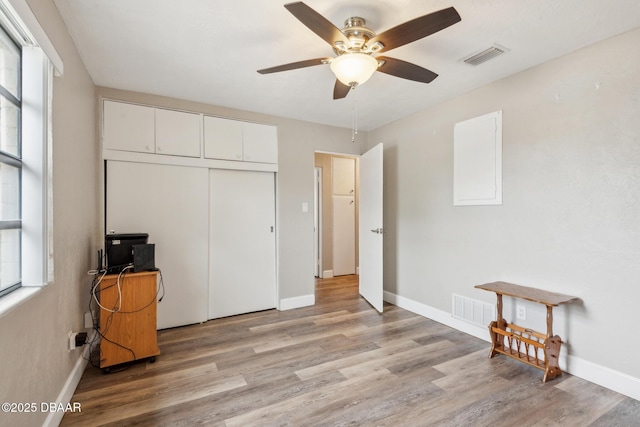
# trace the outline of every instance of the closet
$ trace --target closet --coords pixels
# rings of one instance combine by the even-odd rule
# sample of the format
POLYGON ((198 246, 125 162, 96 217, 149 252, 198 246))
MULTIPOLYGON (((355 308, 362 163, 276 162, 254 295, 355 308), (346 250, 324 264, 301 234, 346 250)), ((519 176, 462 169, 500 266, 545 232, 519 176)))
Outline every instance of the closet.
POLYGON ((162 273, 164 296, 158 306, 158 329, 203 322, 209 319, 277 307, 275 174, 277 170, 277 130, 275 126, 210 116, 194 112, 186 112, 104 99, 102 111, 102 140, 105 165, 105 230, 119 233, 144 232, 149 234, 149 242, 155 244, 155 263, 162 273))

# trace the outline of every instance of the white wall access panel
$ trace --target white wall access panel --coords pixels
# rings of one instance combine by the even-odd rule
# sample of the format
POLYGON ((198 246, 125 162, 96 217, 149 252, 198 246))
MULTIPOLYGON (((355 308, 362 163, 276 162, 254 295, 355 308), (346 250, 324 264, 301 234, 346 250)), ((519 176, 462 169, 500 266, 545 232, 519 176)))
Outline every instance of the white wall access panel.
POLYGON ((502 111, 498 111, 454 124, 454 188, 453 193, 454 205, 502 205, 502 111))
POLYGON ((273 308, 276 308, 276 263, 275 240, 275 197, 274 174, 269 172, 258 172, 210 169, 210 266, 209 297, 209 319, 273 308))
POLYGON ((158 305, 158 329, 168 328, 207 321, 207 298, 209 227, 208 169, 176 166, 114 161, 108 161, 106 185, 106 228, 120 233, 145 232, 149 234, 149 243, 155 243, 155 264, 161 269, 165 290, 164 298, 158 305))

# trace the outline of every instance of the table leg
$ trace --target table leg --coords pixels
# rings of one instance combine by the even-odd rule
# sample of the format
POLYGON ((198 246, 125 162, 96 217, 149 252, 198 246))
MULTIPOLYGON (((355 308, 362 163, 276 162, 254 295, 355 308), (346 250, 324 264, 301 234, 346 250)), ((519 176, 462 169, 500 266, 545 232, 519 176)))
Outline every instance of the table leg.
POLYGON ((562 341, 559 336, 554 336, 547 339, 545 343, 545 362, 546 366, 544 375, 543 382, 546 382, 562 374, 561 370, 558 363, 561 345, 562 341))
POLYGON ((547 322, 547 339, 551 338, 553 335, 553 316, 552 311, 553 307, 549 305, 547 305, 547 314, 546 318, 547 322))
POLYGON ((502 294, 497 294, 497 322, 492 322, 489 326, 489 330, 492 343, 489 358, 495 357, 494 356, 499 353, 495 350, 504 348, 503 341, 503 336, 493 331, 493 326, 506 331, 506 322, 503 318, 502 313, 503 306, 502 301, 502 294))

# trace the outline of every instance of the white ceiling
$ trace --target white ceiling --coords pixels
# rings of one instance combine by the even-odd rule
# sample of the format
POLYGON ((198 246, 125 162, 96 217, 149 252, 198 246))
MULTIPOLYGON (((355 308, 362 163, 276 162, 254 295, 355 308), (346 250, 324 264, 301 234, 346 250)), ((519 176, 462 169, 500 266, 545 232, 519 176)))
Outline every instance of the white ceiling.
POLYGON ((306 4, 340 28, 349 16, 361 16, 367 20, 367 26, 378 33, 419 16, 452 6, 459 12, 462 21, 433 35, 385 53, 389 56, 411 62, 438 73, 439 77, 429 85, 378 73, 342 100, 333 101, 332 95, 335 78, 327 65, 265 75, 258 74, 256 70, 291 62, 334 55, 330 46, 308 29, 282 6, 290 1, 240 0, 55 0, 95 85, 160 95, 349 128, 353 121, 353 110, 357 107, 358 127, 362 130, 371 130, 491 82, 609 37, 640 27, 640 0, 353 0, 305 0, 306 4), (495 44, 507 47, 510 52, 476 67, 465 64, 460 60, 495 44))

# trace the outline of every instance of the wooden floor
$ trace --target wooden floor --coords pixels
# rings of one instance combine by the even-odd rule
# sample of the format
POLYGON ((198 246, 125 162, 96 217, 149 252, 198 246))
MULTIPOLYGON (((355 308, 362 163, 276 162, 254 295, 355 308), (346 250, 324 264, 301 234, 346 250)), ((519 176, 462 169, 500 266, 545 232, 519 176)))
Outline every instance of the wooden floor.
POLYGON ((120 372, 105 374, 93 367, 88 367, 72 399, 82 405, 82 413, 66 413, 62 426, 138 425, 143 426, 370 426, 640 426, 640 402, 566 374, 546 384, 541 383, 541 371, 505 357, 488 358, 488 343, 391 305, 385 305, 385 313, 380 315, 358 296, 357 275, 340 278, 317 280, 316 306, 280 312, 273 310, 215 320, 202 324, 160 331, 158 335, 161 354, 155 363, 139 362, 120 372))

